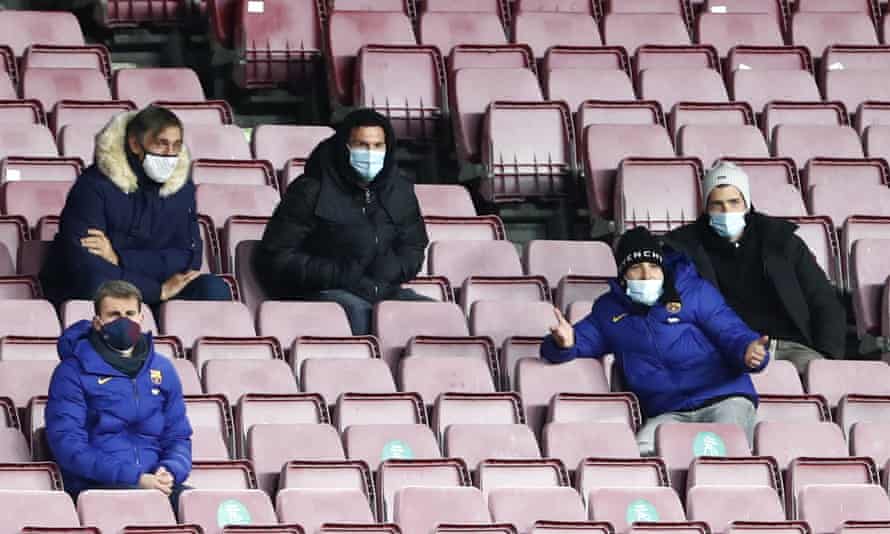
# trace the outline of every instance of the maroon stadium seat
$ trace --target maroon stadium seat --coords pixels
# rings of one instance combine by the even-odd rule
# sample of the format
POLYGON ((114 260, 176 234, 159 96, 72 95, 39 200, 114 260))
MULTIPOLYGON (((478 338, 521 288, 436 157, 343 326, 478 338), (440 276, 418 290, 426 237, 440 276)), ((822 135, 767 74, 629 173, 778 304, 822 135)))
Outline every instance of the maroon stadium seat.
POLYGON ((84 45, 84 37, 76 17, 71 12, 59 11, 54 12, 6 10, 0 14, 0 35, 3 35, 0 44, 9 45, 16 57, 22 57, 28 47, 34 44, 76 46, 84 45))
POLYGON ((174 514, 169 501, 163 494, 157 491, 119 490, 98 490, 94 489, 85 491, 78 496, 77 503, 78 512, 83 525, 97 527, 103 532, 118 532, 125 526, 171 525, 176 523, 174 514))
POLYGON ((424 12, 420 15, 419 32, 419 43, 436 46, 444 56, 450 55, 453 47, 460 44, 506 44, 507 40, 501 20, 501 13, 504 3, 499 0, 478 0, 471 2, 456 2, 452 0, 426 0, 424 12))
POLYGON ((766 104, 771 101, 818 101, 821 97, 813 73, 812 61, 808 50, 803 47, 761 47, 739 46, 731 51, 727 60, 727 64, 730 94, 734 100, 748 102, 757 113, 761 112, 766 104))
POLYGON ((623 231, 641 225, 648 227, 650 231, 662 233, 695 220, 701 210, 700 178, 702 171, 698 159, 681 158, 669 159, 643 158, 626 158, 622 162, 618 172, 616 187, 614 212, 617 226, 623 231), (653 179, 658 176, 657 187, 653 179))
MULTIPOLYGON (((544 57, 542 78, 546 97, 550 100, 563 100, 567 102, 571 111, 575 112, 585 100, 633 100, 635 95, 630 75, 630 61, 624 49, 619 47, 576 47, 556 46, 549 49, 544 57)), ((581 16, 563 14, 571 19, 585 20, 581 16)))
POLYGON ((113 88, 115 97, 120 100, 131 100, 140 109, 155 101, 171 101, 188 102, 205 100, 205 96, 197 75, 193 70, 185 68, 129 68, 116 71, 113 78, 113 88))

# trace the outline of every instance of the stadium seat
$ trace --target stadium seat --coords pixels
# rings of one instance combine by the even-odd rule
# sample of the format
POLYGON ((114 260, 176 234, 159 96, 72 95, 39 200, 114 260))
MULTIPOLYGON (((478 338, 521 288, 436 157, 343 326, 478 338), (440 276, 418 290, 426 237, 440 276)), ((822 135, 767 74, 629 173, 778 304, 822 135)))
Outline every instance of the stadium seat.
POLYGON ((241 56, 234 69, 233 78, 237 85, 246 89, 263 88, 273 88, 278 86, 293 87, 312 79, 320 67, 323 44, 322 33, 322 13, 318 12, 320 3, 313 0, 264 0, 262 10, 243 2, 235 9, 234 46, 241 56))
POLYGON ((459 70, 453 74, 450 86, 452 96, 451 109, 459 159, 474 162, 481 162, 481 145, 484 117, 490 103, 495 101, 542 102, 542 91, 532 70, 522 68, 508 69, 490 69, 468 68, 459 70))
POLYGON ((337 7, 328 19, 328 29, 326 33, 326 50, 331 62, 329 66, 329 76, 334 97, 339 103, 346 104, 351 103, 356 58, 359 51, 364 45, 395 45, 410 46, 416 44, 411 18, 404 11, 347 11, 337 7))
POLYGON ((2 300, 0 304, 0 317, 2 317, 2 329, 0 329, 0 337, 7 336, 34 336, 55 337, 59 336, 61 332, 55 312, 50 303, 44 300, 2 300))
MULTIPOLYGON (((351 368, 355 371, 382 372, 382 368, 370 364, 365 365, 361 362, 353 362, 357 366, 352 368, 350 362, 336 363, 343 359, 364 360, 380 358, 380 349, 377 340, 371 336, 325 337, 300 337, 295 339, 288 356, 289 362, 298 376, 302 374, 302 370, 307 360, 321 360, 330 359, 338 361, 329 362, 330 366, 324 368, 324 364, 314 364, 313 372, 318 373, 345 371, 351 368)), ((389 384, 390 380, 384 380, 385 384, 389 384)), ((316 380, 322 375, 316 375, 316 380)), ((336 399, 331 399, 332 404, 336 399)))
POLYGON ((49 337, 25 337, 7 336, 0 339, 0 360, 41 360, 58 361, 57 339, 49 337))
POLYGON ((236 449, 241 457, 246 456, 246 444, 248 431, 255 425, 264 424, 299 425, 328 423, 330 420, 326 404, 321 396, 316 394, 288 394, 284 395, 247 393, 240 398, 234 411, 235 419, 234 429, 236 449))
POLYGON ((196 489, 236 489, 241 490, 252 489, 256 488, 256 479, 251 463, 242 460, 207 462, 203 461, 193 462, 192 469, 185 484, 196 489))
POLYGON ((388 460, 382 463, 378 474, 376 486, 378 494, 378 505, 377 516, 380 520, 391 521, 398 518, 395 515, 395 507, 396 495, 404 488, 411 486, 455 487, 470 486, 470 476, 465 463, 460 459, 450 458, 438 460, 388 460))
MULTIPOLYGON (((856 455, 851 437, 851 430, 854 425, 861 423, 879 423, 890 422, 890 397, 882 395, 856 394, 847 394, 839 404, 836 413, 837 422, 844 431, 851 445, 851 454, 856 455)), ((2 342, 0 342, 0 358, 2 358, 2 342)), ((887 462, 880 462, 881 466, 887 462)))
MULTIPOLYGON (((60 136, 64 127, 72 125, 71 131, 77 131, 86 137, 92 137, 85 134, 98 132, 102 128, 115 116, 120 113, 135 111, 135 106, 132 102, 111 100, 98 102, 88 101, 72 101, 62 100, 57 103, 50 117, 50 126, 56 136, 60 136)), ((89 159, 92 160, 92 153, 89 159)))
POLYGON ((489 523, 490 515, 480 490, 470 487, 405 487, 395 494, 394 519, 401 527, 404 534, 427 534, 436 525, 442 523, 489 523))
MULTIPOLYGON (((196 185, 239 185, 266 186, 277 190, 278 183, 276 172, 268 162, 252 160, 226 160, 205 159, 194 161, 191 166, 192 179, 196 185)), ((238 215, 243 213, 237 211, 237 206, 231 210, 230 214, 238 215)), ((250 214, 246 212, 242 214, 250 214)))
POLYGON ((760 522, 783 521, 786 517, 779 497, 774 489, 768 487, 722 486, 699 486, 691 488, 687 497, 687 507, 689 519, 696 521, 705 521, 714 533, 724 533, 733 521, 756 521, 760 522))
POLYGON ((56 181, 73 183, 83 170, 83 163, 73 158, 27 158, 7 157, 0 164, 0 181, 4 182, 15 181, 56 181))
POLYGON ((828 404, 822 396, 818 395, 760 395, 760 400, 757 411, 757 422, 763 421, 786 422, 793 423, 822 422, 831 420, 828 404))
POLYGON ((19 429, 13 428, 0 428, 0 462, 5 463, 19 463, 31 461, 31 453, 29 449, 29 444, 24 435, 19 429))
POLYGON ((849 189, 870 188, 874 186, 886 186, 890 181, 888 170, 880 159, 848 159, 826 158, 813 158, 809 162, 804 173, 806 177, 806 187, 808 188, 814 185, 827 184, 835 182, 845 184, 849 189))
MULTIPOLYGON (((878 41, 876 32, 870 13, 860 12, 844 12, 840 8, 842 3, 837 3, 838 12, 824 11, 803 11, 799 8, 792 16, 790 37, 794 45, 806 46, 814 56, 822 56, 827 47, 838 44, 849 45, 877 45, 878 41)), ((845 4, 859 4, 863 9, 867 3, 851 0, 845 4)))
POLYGON ((132 101, 140 109, 155 101, 189 102, 205 100, 205 95, 197 75, 193 70, 185 68, 128 68, 115 71, 112 83, 115 99, 132 101))
POLYGON ((263 424, 252 425, 247 433, 245 455, 253 464, 256 473, 259 488, 272 496, 279 487, 279 477, 283 465, 292 460, 341 460, 345 458, 339 436, 332 426, 325 424, 263 424))
POLYGON ((504 228, 504 224, 498 216, 452 217, 425 217, 424 220, 430 242, 445 240, 506 240, 506 232, 504 228))
POLYGON ((447 68, 449 76, 462 69, 489 69, 493 68, 502 69, 527 69, 535 72, 536 61, 531 48, 526 44, 460 44, 455 46, 447 60, 447 68))
POLYGON ((822 534, 833 532, 846 521, 854 520, 863 521, 886 520, 890 519, 890 502, 885 491, 879 485, 823 485, 815 484, 801 489, 798 518, 808 522, 814 533, 822 534))
POLYGON ((573 275, 566 275, 560 282, 555 290, 554 298, 556 306, 568 317, 573 306, 577 303, 581 303, 581 307, 575 312, 580 312, 581 316, 570 319, 570 322, 576 322, 588 314, 592 306, 592 302, 611 290, 609 284, 609 277, 597 277, 573 275))
POLYGON ((568 469, 575 470, 586 457, 607 458, 631 458, 639 456, 639 451, 634 433, 631 427, 624 423, 604 422, 552 422, 545 425, 543 432, 542 446, 544 457, 560 459, 568 469))
POLYGON ((607 393, 609 388, 602 362, 591 358, 584 358, 557 365, 552 364, 543 359, 531 358, 523 358, 516 363, 516 384, 522 399, 528 425, 539 433, 546 418, 547 409, 554 395, 558 393, 607 393))
MULTIPOLYGON (((631 54, 643 45, 683 45, 691 43, 690 38, 683 16, 680 12, 682 2, 669 2, 653 2, 652 6, 662 6, 666 4, 675 4, 674 9, 667 13, 647 12, 615 12, 607 13, 603 19, 602 26, 602 36, 604 44, 624 47, 631 54)), ((645 2, 635 2, 633 4, 640 7, 645 2)))
POLYGON ((313 460, 311 461, 291 461, 282 467, 281 472, 280 486, 282 490, 291 488, 310 489, 327 489, 336 488, 357 490, 370 497, 372 493, 372 475, 366 464, 358 461, 329 461, 313 460))
POLYGON ((266 360, 283 359, 283 352, 276 338, 261 338, 257 337, 235 338, 202 337, 196 340, 190 356, 200 374, 208 361, 223 359, 249 360, 266 360))
POLYGON ((783 491, 782 475, 774 459, 769 457, 727 457, 699 456, 690 463, 687 481, 687 495, 692 488, 704 486, 747 486, 764 487, 773 491, 779 497, 778 501, 781 508, 783 502, 781 499, 783 491))
POLYGON ((850 112, 857 109, 861 103, 868 101, 890 101, 890 92, 882 81, 890 70, 890 47, 882 46, 829 46, 825 51, 822 64, 822 79, 824 86, 826 100, 843 102, 850 112))
POLYGON ((591 3, 586 2, 568 3, 564 6, 552 6, 556 9, 539 9, 543 6, 528 6, 534 2, 515 2, 516 6, 512 18, 512 43, 527 43, 532 49, 536 57, 543 58, 552 47, 577 46, 599 46, 602 42, 591 3))
POLYGON ((804 169, 809 159, 815 157, 860 158, 865 157, 860 139, 852 127, 844 126, 803 125, 779 124, 773 132, 772 147, 773 155, 777 157, 789 157, 794 160, 799 169, 804 169))
POLYGON ((252 318, 246 306, 238 302, 214 302, 178 301, 174 300, 164 303, 161 307, 161 330, 166 335, 175 335, 181 339, 185 347, 191 348, 198 338, 207 336, 230 337, 251 337, 256 335, 252 318))
POLYGON ((199 125, 203 124, 214 125, 221 125, 232 124, 234 114, 228 102, 224 100, 212 100, 206 101, 203 100, 199 101, 157 101, 153 104, 167 109, 174 113, 181 121, 186 128, 192 125, 199 125))
POLYGON ((19 215, 24 217, 30 227, 36 227, 40 218, 47 216, 60 215, 73 182, 53 181, 33 181, 28 180, 3 183, 0 190, 2 201, 0 208, 4 214, 19 215))
POLYGON ((530 533, 537 521, 547 520, 552 521, 582 521, 586 519, 586 512, 582 500, 575 489, 568 487, 538 488, 520 487, 498 488, 489 492, 488 501, 493 521, 513 524, 521 534, 530 533))
POLYGON ((421 424, 379 424, 365 425, 350 425, 343 434, 343 439, 347 457, 352 460, 360 460, 365 462, 373 472, 378 470, 380 463, 392 458, 401 459, 434 459, 442 457, 436 438, 428 426, 421 424))
POLYGON ((12 156, 27 157, 57 157, 58 153, 55 142, 49 129, 42 125, 0 125, 0 159, 12 156))
POLYGON ((397 138, 406 140, 433 141, 437 139, 439 128, 438 123, 445 111, 445 64, 439 49, 433 46, 379 46, 369 45, 361 48, 357 57, 355 100, 356 105, 373 109, 389 118, 397 138))
POLYGON ((197 489, 184 492, 180 497, 178 513, 181 522, 187 524, 198 524, 206 534, 222 534, 222 530, 225 525, 244 523, 248 517, 251 524, 277 524, 277 518, 271 502, 268 496, 260 490, 205 490, 197 489))
POLYGON ((616 533, 624 534, 632 523, 640 521, 645 522, 654 521, 685 521, 686 517, 677 495, 673 489, 664 487, 616 487, 594 489, 589 493, 588 508, 590 519, 600 521, 610 521, 615 528, 616 533))
POLYGON ((495 381, 496 375, 487 363, 479 359, 461 356, 418 357, 410 356, 402 360, 399 375, 400 389, 404 391, 414 391, 419 393, 427 405, 432 406, 440 394, 448 392, 469 393, 491 393, 495 391, 496 385, 495 381))
POLYGON ((841 287, 842 283, 840 252, 835 236, 834 226, 829 218, 817 216, 813 217, 802 217, 784 218, 798 226, 796 233, 807 245, 820 267, 834 286, 841 287))
MULTIPOLYGON (((784 42, 780 21, 782 14, 780 10, 776 12, 770 12, 766 9, 762 12, 753 12, 755 9, 743 10, 748 12, 734 11, 731 1, 724 12, 712 10, 700 13, 696 20, 695 29, 696 42, 712 44, 723 58, 727 57, 733 48, 739 45, 770 46, 782 46, 784 42)), ((765 7, 771 5, 775 11, 776 2, 767 0, 760 3, 765 7)))
POLYGON ((477 215, 469 192, 465 187, 456 185, 441 185, 415 184, 414 189, 422 216, 456 217, 473 217, 477 215))
POLYGON ((217 229, 222 228, 229 216, 234 215, 240 215, 262 217, 271 217, 281 198, 278 191, 273 187, 266 185, 225 184, 219 183, 201 183, 197 185, 196 200, 199 213, 209 216, 217 229))
POLYGON ((96 22, 103 28, 109 29, 134 27, 140 24, 167 26, 178 22, 180 4, 172 0, 110 0, 98 7, 95 16, 96 22))
POLYGON ((240 127, 233 125, 196 124, 185 127, 184 140, 192 159, 248 160, 252 158, 248 143, 240 127))
POLYGON ((373 523, 374 518, 366 495, 357 489, 334 488, 328 489, 312 489, 290 488, 279 492, 277 497, 276 504, 279 520, 283 523, 299 524, 308 532, 317 532, 323 523, 373 523))
POLYGON ((445 276, 453 286, 459 287, 469 278, 473 276, 497 276, 506 277, 523 275, 522 267, 515 247, 508 241, 476 241, 454 240, 437 240, 431 244, 428 255, 431 274, 445 276))
POLYGON ((859 239, 853 245, 853 250, 850 260, 850 275, 854 313, 858 336, 862 338, 865 334, 880 335, 881 331, 882 317, 884 313, 882 306, 885 283, 887 278, 886 263, 882 260, 890 250, 890 240, 884 239, 859 239))
POLYGON ((260 305, 257 322, 259 334, 265 336, 273 336, 279 339, 283 347, 290 348, 296 338, 302 336, 315 336, 340 337, 352 335, 349 323, 343 308, 335 303, 266 301, 260 305))
POLYGON ((675 103, 684 101, 703 102, 728 102, 728 94, 719 70, 720 66, 718 54, 713 47, 705 45, 692 45, 688 46, 641 47, 637 52, 635 66, 638 78, 638 90, 640 98, 657 100, 665 111, 670 111, 675 103))
POLYGON ((61 491, 38 491, 0 490, 0 511, 7 519, 2 530, 3 534, 16 534, 22 531, 22 527, 70 527, 79 525, 80 521, 70 496, 61 491))
POLYGON ((514 393, 465 393, 447 392, 440 395, 436 400, 433 411, 432 426, 439 440, 443 441, 446 430, 453 424, 520 424, 524 422, 520 398, 514 393))
MULTIPOLYGON (((40 102, 35 100, 21 100, 15 99, 14 91, 9 94, 10 98, 0 100, 0 122, 6 123, 27 124, 46 124, 46 115, 40 102)), ((3 80, 4 72, 0 70, 0 79, 3 80)), ((0 98, 3 94, 3 88, 0 87, 0 98)), ((0 81, 0 86, 4 83, 0 81)))
POLYGON ((10 299, 23 300, 40 298, 40 290, 38 281, 30 276, 14 276, 12 277, 0 277, 0 299, 10 299))
POLYGON ((99 528, 100 532, 119 532, 124 526, 146 526, 159 524, 170 525, 177 523, 169 501, 160 491, 118 490, 107 490, 89 489, 78 496, 77 507, 81 522, 85 526, 93 526, 99 528))
MULTIPOLYGON (((51 462, 30 462, 30 454, 24 464, 20 462, 0 465, 0 489, 7 490, 17 490, 56 491, 62 489, 61 476, 58 466, 51 462)), ((23 533, 30 529, 23 529, 23 533)))
MULTIPOLYGON (((625 50, 621 47, 555 46, 549 49, 545 55, 538 56, 544 58, 542 78, 546 99, 551 100, 562 100, 567 102, 571 111, 575 113, 583 102, 588 100, 627 101, 636 98, 630 75, 630 61, 625 50)), ((528 14, 538 18, 539 15, 565 18, 569 20, 575 19, 577 24, 587 24, 587 20, 581 17, 561 12, 554 14, 528 14)))
POLYGON ((870 458, 800 458, 793 461, 789 467, 786 479, 787 493, 787 499, 786 508, 790 516, 800 517, 800 494, 804 488, 811 485, 826 484, 836 485, 879 484, 876 466, 870 458))
POLYGON ((625 158, 619 167, 616 187, 614 212, 617 227, 622 231, 641 225, 656 233, 663 233, 687 223, 693 222, 701 211, 700 177, 702 173, 701 164, 697 159, 683 158, 666 159, 650 158, 625 158))
POLYGON ((863 102, 859 107, 854 114, 854 123, 857 130, 861 135, 870 125, 884 125, 890 123, 890 103, 884 102, 863 102))
POLYGON ((767 141, 771 142, 774 136, 776 127, 780 125, 803 126, 844 126, 848 124, 848 116, 846 108, 839 103, 825 102, 795 102, 775 101, 769 103, 764 107, 761 121, 767 141))
POLYGON ((478 469, 478 485, 487 499, 493 491, 511 488, 556 488, 569 486, 569 477, 563 465, 557 459, 506 459, 496 460, 492 459, 481 462, 478 469))
POLYGON ((419 336, 469 336, 465 315, 457 305, 450 303, 440 303, 383 301, 376 306, 373 315, 374 331, 380 340, 383 359, 395 370, 405 348, 412 337, 419 336))
POLYGON ((872 458, 877 465, 882 465, 886 466, 888 459, 890 459, 890 440, 888 440, 890 428, 890 423, 882 422, 859 421, 853 425, 849 435, 850 441, 850 452, 855 456, 863 456, 872 458))
POLYGON ((582 522, 541 521, 536 522, 531 532, 533 534, 566 534, 570 533, 581 534, 607 534, 613 531, 612 526, 606 522, 586 521, 582 522))
POLYGON ((832 409, 836 408, 846 395, 854 394, 867 395, 890 395, 890 367, 884 362, 826 360, 811 363, 807 369, 806 379, 809 392, 823 395, 829 403, 832 409))
POLYGON ((741 102, 715 103, 689 102, 679 102, 668 116, 668 126, 672 139, 678 140, 681 130, 686 126, 716 126, 735 127, 755 124, 755 114, 748 104, 741 102))
MULTIPOLYGON (((68 300, 61 305, 60 310, 60 315, 63 328, 67 328, 79 321, 84 320, 92 320, 95 315, 94 303, 90 300, 68 300)), ((151 307, 146 305, 142 307, 143 319, 141 324, 143 331, 157 335, 159 332, 151 307)))
POLYGON ((686 424, 664 424, 657 426, 655 434, 655 446, 656 454, 664 459, 670 471, 672 486, 680 492, 686 488, 687 469, 692 460, 699 456, 728 456, 732 457, 749 456, 751 451, 743 429, 739 425, 711 423, 690 423, 686 424))
POLYGON ((347 358, 311 358, 304 360, 299 373, 299 381, 304 391, 321 394, 329 404, 333 405, 341 394, 349 392, 362 393, 392 393, 396 391, 395 383, 389 366, 381 358, 347 358))
POLYGON ((334 414, 338 431, 343 432, 352 425, 368 426, 383 425, 406 425, 425 424, 427 419, 421 397, 416 393, 367 394, 359 393, 345 393, 338 398, 334 414))
POLYGON ((104 125, 94 125, 88 129, 92 130, 92 135, 84 135, 83 131, 85 128, 72 125, 66 125, 59 130, 58 139, 58 150, 63 157, 70 158, 79 158, 87 165, 94 163, 94 140, 95 136, 104 125))
POLYGON ((289 366, 282 360, 220 360, 208 361, 204 369, 203 377, 204 391, 210 394, 224 394, 231 404, 237 402, 243 394, 250 393, 286 394, 297 393, 297 386, 289 366))
POLYGON ((885 194, 888 190, 885 185, 872 185, 856 187, 851 184, 836 179, 830 182, 810 186, 807 194, 810 211, 818 215, 826 215, 840 224, 849 217, 854 215, 873 216, 881 216, 890 215, 890 195, 885 194))
POLYGON ((843 266, 843 270, 846 276, 844 282, 848 290, 855 291, 857 286, 852 276, 851 259, 854 244, 861 239, 890 239, 890 229, 887 225, 890 221, 888 217, 864 217, 852 216, 847 219, 841 228, 837 228, 841 238, 840 255, 843 266))
POLYGON ((680 129, 678 139, 678 153, 683 156, 690 157, 697 157, 706 165, 711 166, 715 161, 728 157, 769 157, 769 150, 759 129, 753 125, 732 126, 726 125, 686 125, 680 129))
POLYGON ((847 446, 842 430, 836 425, 830 422, 808 423, 794 423, 762 422, 757 425, 755 433, 755 454, 763 456, 774 456, 780 468, 785 470, 795 458, 804 457, 842 457, 847 455, 847 446))
POLYGON ((260 305, 267 297, 266 292, 258 280, 253 268, 253 259, 256 248, 259 244, 259 240, 246 240, 238 243, 235 250, 233 271, 241 294, 241 299, 248 307, 252 315, 255 315, 257 310, 260 305))
POLYGON ((34 44, 72 46, 84 46, 84 36, 77 18, 71 12, 61 11, 50 12, 46 11, 23 11, 10 9, 0 13, 0 33, 3 37, 0 44, 9 46, 16 57, 22 57, 28 47, 34 44))
POLYGON ((460 4, 449 0, 426 0, 424 12, 420 15, 419 30, 419 43, 436 46, 444 56, 449 55, 453 47, 459 44, 506 44, 507 42, 499 11, 503 3, 496 0, 484 0, 460 4))
POLYGON ((75 68, 56 68, 32 67, 24 71, 22 83, 22 94, 24 98, 38 99, 46 110, 51 110, 60 100, 89 100, 104 101, 111 100, 111 94, 106 77, 101 71, 93 69, 75 68))
MULTIPOLYGON (((203 389, 197 371, 191 361, 183 359, 172 359, 173 366, 179 375, 183 390, 183 394, 188 395, 192 395, 203 394, 203 389)), ((156 348, 161 353, 167 352, 160 345, 155 337, 156 348)))
MULTIPOLYGON (((327 126, 300 126, 267 124, 257 125, 253 131, 251 142, 252 154, 256 159, 269 160, 278 171, 287 171, 289 162, 294 158, 307 159, 316 146, 322 141, 334 134, 334 130, 327 126)), ((292 175, 291 179, 297 177, 292 175)))

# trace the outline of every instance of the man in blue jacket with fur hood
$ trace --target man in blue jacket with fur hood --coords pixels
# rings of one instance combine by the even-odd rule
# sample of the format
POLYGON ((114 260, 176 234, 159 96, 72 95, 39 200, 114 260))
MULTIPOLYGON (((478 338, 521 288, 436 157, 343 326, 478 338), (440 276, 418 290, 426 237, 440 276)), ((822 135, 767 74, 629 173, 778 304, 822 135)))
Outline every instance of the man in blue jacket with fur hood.
POLYGON ((541 355, 555 364, 581 357, 599 358, 608 353, 614 354, 627 388, 638 396, 647 421, 637 435, 642 455, 654 455, 654 438, 657 425, 668 422, 710 422, 739 424, 744 430, 750 444, 753 440, 757 395, 748 373, 760 371, 768 363, 767 338, 752 331, 727 305, 718 291, 698 275, 691 261, 681 254, 664 257, 660 246, 646 228, 639 227, 629 231, 621 238, 616 253, 619 278, 610 282, 611 291, 596 300, 591 314, 573 327, 557 309, 557 324, 542 344, 541 355))
POLYGON ((142 296, 137 288, 125 281, 109 281, 100 287, 94 299, 96 317, 91 321, 81 321, 68 328, 59 339, 58 348, 61 361, 52 376, 45 416, 47 441, 63 474, 65 490, 75 499, 80 492, 89 489, 156 489, 169 496, 174 507, 191 470, 191 427, 187 418, 181 383, 171 361, 155 352, 150 334, 142 334, 142 296))
POLYGON ((96 137, 95 164, 86 169, 71 188, 61 215, 60 228, 41 274, 41 282, 47 298, 57 304, 69 299, 91 299, 100 284, 108 280, 126 280, 140 289, 147 304, 154 306, 173 298, 196 300, 228 300, 232 297, 228 285, 218 276, 199 273, 202 262, 202 242, 199 232, 194 185, 189 176, 189 154, 183 142, 183 124, 170 110, 155 106, 149 106, 138 112, 118 114, 96 137))

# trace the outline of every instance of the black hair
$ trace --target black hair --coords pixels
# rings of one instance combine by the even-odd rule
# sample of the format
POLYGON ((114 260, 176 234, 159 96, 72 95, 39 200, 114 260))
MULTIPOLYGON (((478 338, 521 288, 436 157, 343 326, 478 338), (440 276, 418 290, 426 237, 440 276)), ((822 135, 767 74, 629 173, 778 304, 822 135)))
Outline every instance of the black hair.
POLYGON ((176 127, 183 131, 183 125, 180 119, 171 111, 166 108, 150 105, 140 111, 131 119, 126 128, 126 135, 127 139, 134 137, 141 143, 147 134, 155 135, 165 129, 171 127, 176 127))

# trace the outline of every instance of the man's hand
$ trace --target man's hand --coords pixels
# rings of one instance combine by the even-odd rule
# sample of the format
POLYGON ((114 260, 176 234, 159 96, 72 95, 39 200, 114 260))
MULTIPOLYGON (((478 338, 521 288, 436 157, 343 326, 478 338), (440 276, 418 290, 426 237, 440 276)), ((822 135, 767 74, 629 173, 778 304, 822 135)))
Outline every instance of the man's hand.
POLYGON ((763 362, 765 360, 769 343, 769 336, 761 336, 759 339, 749 344, 746 350, 744 360, 746 366, 752 369, 759 367, 763 362))
POLYGON ((142 489, 154 489, 160 491, 166 495, 169 495, 172 491, 172 482, 168 483, 163 483, 159 476, 159 475, 149 473, 141 474, 138 485, 142 489))
POLYGON ((174 484, 174 476, 162 466, 158 468, 155 474, 157 478, 160 483, 168 488, 167 494, 171 491, 174 484))
POLYGON ((119 265, 119 259, 106 235, 100 230, 91 228, 87 230, 87 237, 81 238, 81 245, 91 253, 98 256, 115 265, 119 265))
POLYGON ((574 333, 573 326, 565 318, 558 308, 554 307, 553 309, 557 322, 556 326, 550 327, 550 332, 559 348, 564 349, 568 349, 574 346, 574 333))
POLYGON ((194 270, 193 270, 175 274, 162 284, 161 291, 161 301, 166 301, 171 299, 178 295, 184 288, 201 274, 200 271, 194 270))

